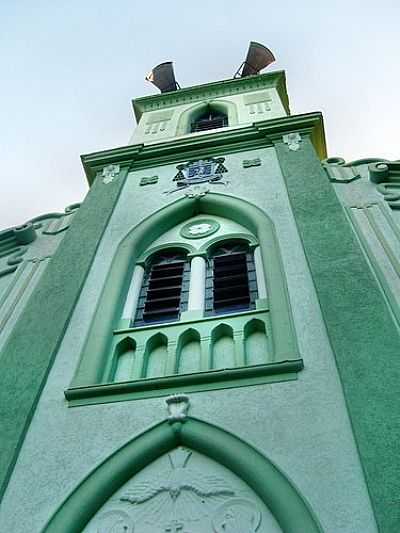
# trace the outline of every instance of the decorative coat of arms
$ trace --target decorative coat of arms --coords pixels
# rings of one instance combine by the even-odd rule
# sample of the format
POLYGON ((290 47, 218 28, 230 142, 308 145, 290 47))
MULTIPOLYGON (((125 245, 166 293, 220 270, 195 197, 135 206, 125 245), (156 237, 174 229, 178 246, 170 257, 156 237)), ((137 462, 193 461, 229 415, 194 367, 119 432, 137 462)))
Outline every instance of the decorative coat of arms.
POLYGON ((194 161, 189 161, 188 163, 176 165, 178 172, 172 180, 177 183, 174 188, 165 192, 167 195, 177 191, 182 190, 188 187, 202 183, 218 184, 227 185, 228 181, 223 179, 223 174, 228 171, 224 165, 225 158, 221 157, 194 161))

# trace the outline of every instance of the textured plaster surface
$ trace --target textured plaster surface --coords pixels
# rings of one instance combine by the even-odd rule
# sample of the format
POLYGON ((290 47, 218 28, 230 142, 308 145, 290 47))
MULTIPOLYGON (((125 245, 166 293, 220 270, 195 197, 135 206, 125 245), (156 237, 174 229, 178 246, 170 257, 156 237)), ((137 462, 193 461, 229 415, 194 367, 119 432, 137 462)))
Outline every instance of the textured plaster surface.
MULTIPOLYGON (((300 353, 306 364, 297 381, 190 394, 190 414, 231 432, 257 448, 280 467, 311 505, 326 533, 375 533, 376 529, 346 410, 341 387, 313 285, 290 207, 274 149, 265 149, 226 156, 228 187, 210 186, 213 190, 219 187, 225 194, 234 194, 263 208, 275 224, 285 269, 300 353), (262 166, 248 169, 242 169, 242 159, 262 158, 262 166)), ((91 470, 131 438, 166 417, 165 399, 159 398, 71 408, 67 407, 63 393, 72 380, 100 293, 118 243, 129 230, 146 216, 183 193, 164 195, 163 191, 172 187, 176 169, 173 164, 165 167, 151 169, 151 173, 160 176, 158 184, 139 188, 139 178, 150 174, 145 170, 129 174, 117 207, 112 216, 59 350, 25 440, 12 478, 5 495, 0 518, 5 531, 40 531, 65 498, 91 470)))
MULTIPOLYGON (((399 507, 396 503, 400 488, 400 473, 398 457, 400 430, 398 411, 398 392, 400 372, 400 338, 398 329, 381 289, 367 262, 345 213, 316 157, 310 142, 305 140, 302 151, 295 156, 285 145, 279 143, 276 148, 285 178, 291 203, 315 285, 344 390, 350 416, 380 532, 391 533, 398 530, 400 520, 399 507)), ((369 184, 364 183, 367 194, 374 194, 369 184)), ((353 184, 350 190, 356 190, 357 185, 353 184)), ((361 186, 357 192, 361 195, 361 186)))
POLYGON ((40 282, 21 313, 20 319, 9 336, 0 354, 0 415, 1 429, 0 478, 1 488, 5 487, 19 449, 36 406, 37 400, 44 384, 72 312, 79 296, 91 263, 95 255, 99 240, 106 225, 123 181, 122 175, 120 179, 105 191, 103 183, 96 182, 90 192, 83 207, 81 207, 67 235, 43 274, 40 282))

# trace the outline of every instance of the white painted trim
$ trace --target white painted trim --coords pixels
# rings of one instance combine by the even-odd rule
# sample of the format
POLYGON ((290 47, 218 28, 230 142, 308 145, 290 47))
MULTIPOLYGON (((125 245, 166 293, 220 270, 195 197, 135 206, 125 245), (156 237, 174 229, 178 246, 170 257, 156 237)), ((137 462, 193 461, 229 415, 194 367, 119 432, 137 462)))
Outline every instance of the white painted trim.
POLYGON ((205 302, 205 282, 206 266, 206 262, 204 258, 200 256, 196 256, 191 259, 191 264, 190 283, 189 290, 188 311, 199 310, 204 311, 205 302))
POLYGON ((257 246, 254 250, 254 258, 256 274, 257 285, 258 291, 258 298, 261 299, 267 298, 267 292, 265 278, 265 274, 261 254, 260 246, 257 246))
POLYGON ((135 317, 139 296, 143 281, 144 273, 144 268, 140 265, 136 265, 133 273, 131 282, 125 304, 122 315, 122 319, 131 319, 135 317))

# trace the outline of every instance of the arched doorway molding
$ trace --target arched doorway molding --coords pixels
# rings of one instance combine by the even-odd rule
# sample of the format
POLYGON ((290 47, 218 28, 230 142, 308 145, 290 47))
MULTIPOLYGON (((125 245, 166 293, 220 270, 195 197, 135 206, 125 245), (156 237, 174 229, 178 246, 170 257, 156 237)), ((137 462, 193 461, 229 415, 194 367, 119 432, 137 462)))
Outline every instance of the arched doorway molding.
POLYGON ((167 421, 157 425, 127 443, 108 458, 90 473, 74 491, 70 494, 45 527, 42 533, 80 533, 89 521, 107 500, 126 482, 133 476, 158 458, 178 446, 185 446, 207 456, 225 466, 249 485, 271 511, 284 533, 322 533, 323 531, 310 507, 297 489, 276 465, 247 443, 232 434, 206 422, 188 416, 185 423, 178 422, 171 424, 167 421))
POLYGON ((223 193, 208 193, 200 198, 181 198, 155 212, 129 231, 119 244, 106 280, 83 351, 79 366, 71 386, 80 387, 102 383, 111 341, 111 330, 120 317, 134 266, 141 256, 158 237, 175 226, 198 214, 212 215, 230 218, 248 229, 257 239, 259 243, 268 290, 268 301, 271 317, 273 352, 274 360, 279 361, 293 360, 299 357, 282 262, 274 226, 271 220, 264 211, 247 201, 223 193))
POLYGON ((178 121, 176 134, 179 136, 190 133, 190 126, 192 122, 196 121, 196 119, 206 112, 208 107, 225 114, 228 118, 228 123, 229 127, 238 125, 238 115, 236 105, 232 102, 225 100, 217 99, 202 102, 194 105, 181 114, 178 121))

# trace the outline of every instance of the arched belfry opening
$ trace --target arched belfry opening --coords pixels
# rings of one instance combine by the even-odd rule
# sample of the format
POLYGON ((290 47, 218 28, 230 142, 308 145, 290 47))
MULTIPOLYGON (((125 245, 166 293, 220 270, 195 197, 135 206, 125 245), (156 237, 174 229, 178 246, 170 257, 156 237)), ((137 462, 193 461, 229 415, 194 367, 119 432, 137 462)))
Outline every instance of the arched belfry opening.
POLYGON ((93 531, 108 531, 118 527, 121 531, 151 533, 155 531, 176 532, 182 531, 230 533, 322 533, 322 529, 308 504, 299 491, 276 465, 250 445, 229 432, 200 420, 189 417, 179 422, 172 420, 161 423, 131 440, 92 471, 68 497, 50 520, 43 533, 89 533, 93 531))
POLYGON ((191 133, 211 130, 229 126, 229 127, 238 125, 238 108, 236 103, 226 99, 217 98, 215 99, 203 101, 192 105, 180 113, 177 123, 176 136, 185 135, 191 133))
POLYGON ((205 111, 199 116, 191 122, 190 129, 192 133, 202 132, 203 131, 221 128, 228 126, 228 118, 227 114, 214 108, 214 106, 208 105, 205 111))

